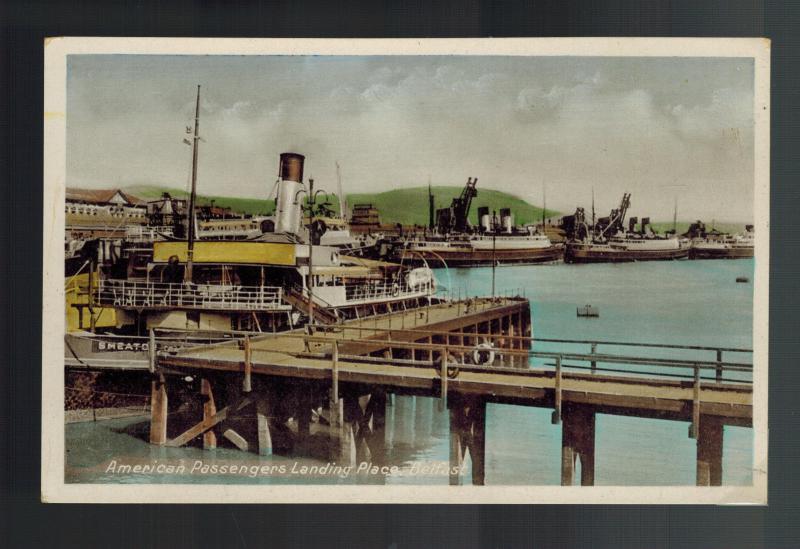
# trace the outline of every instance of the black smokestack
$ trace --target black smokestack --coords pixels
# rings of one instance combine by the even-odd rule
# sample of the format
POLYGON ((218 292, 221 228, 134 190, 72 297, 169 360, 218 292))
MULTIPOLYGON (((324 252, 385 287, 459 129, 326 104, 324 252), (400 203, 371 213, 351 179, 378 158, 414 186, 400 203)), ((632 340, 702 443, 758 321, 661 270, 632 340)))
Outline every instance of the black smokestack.
POLYGON ((288 152, 280 154, 279 179, 301 183, 303 182, 304 155, 288 152))

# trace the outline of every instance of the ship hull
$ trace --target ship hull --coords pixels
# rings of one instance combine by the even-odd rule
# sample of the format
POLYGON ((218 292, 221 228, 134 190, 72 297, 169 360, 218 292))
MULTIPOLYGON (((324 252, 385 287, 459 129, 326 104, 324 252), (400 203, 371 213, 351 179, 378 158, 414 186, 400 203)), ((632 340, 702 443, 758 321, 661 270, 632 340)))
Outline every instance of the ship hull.
POLYGON ((565 261, 571 263, 594 263, 617 262, 653 261, 664 260, 674 260, 687 258, 689 254, 689 249, 685 248, 658 250, 608 250, 604 249, 600 250, 582 248, 578 248, 567 246, 565 257, 565 261))
POLYGON ((466 248, 447 250, 423 250, 407 251, 398 255, 396 260, 404 263, 419 264, 426 264, 431 267, 472 267, 496 264, 501 265, 513 264, 517 265, 551 263, 563 260, 564 246, 552 246, 542 248, 526 249, 487 250, 466 248))
POLYGON ((750 258, 754 257, 754 248, 750 247, 751 248, 730 248, 726 249, 722 248, 691 248, 689 256, 692 259, 735 259, 750 258))

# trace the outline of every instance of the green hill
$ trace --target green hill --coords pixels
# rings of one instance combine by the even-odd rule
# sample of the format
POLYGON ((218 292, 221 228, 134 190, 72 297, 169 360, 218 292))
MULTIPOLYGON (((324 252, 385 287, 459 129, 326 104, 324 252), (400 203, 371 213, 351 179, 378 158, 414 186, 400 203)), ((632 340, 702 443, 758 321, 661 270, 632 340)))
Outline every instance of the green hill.
MULTIPOLYGON (((403 188, 376 194, 368 193, 347 195, 349 206, 359 203, 371 203, 379 210, 382 223, 401 223, 405 225, 427 225, 429 216, 428 209, 428 187, 416 187, 412 188, 403 188)), ((490 211, 506 207, 510 208, 518 225, 540 221, 542 217, 542 209, 508 193, 489 189, 478 188, 478 195, 473 199, 469 217, 472 224, 477 224, 477 209, 481 206, 488 206, 490 211)), ((432 188, 436 208, 448 207, 453 198, 460 195, 462 188, 454 186, 437 186, 432 188)), ((547 210, 546 217, 554 217, 561 214, 552 210, 547 210)))
MULTIPOLYGON (((347 195, 348 204, 371 203, 379 210, 382 223, 400 223, 404 225, 428 225, 428 187, 416 187, 399 189, 380 193, 359 193, 347 195)), ((500 191, 479 188, 477 196, 473 199, 470 215, 471 222, 477 224, 477 209, 481 206, 488 206, 490 210, 499 210, 505 207, 511 208, 516 224, 523 224, 540 221, 542 217, 542 209, 532 205, 517 197, 500 191)), ((266 214, 274 211, 274 201, 261 199, 198 195, 198 205, 209 205, 212 199, 215 205, 222 207, 229 207, 238 212, 248 214, 266 214)), ((186 198, 187 192, 180 190, 148 185, 135 185, 125 190, 142 199, 156 199, 164 192, 168 192, 174 197, 186 198)), ((432 186, 436 209, 449 206, 453 198, 459 195, 463 188, 455 186, 432 186)), ((332 210, 338 211, 338 199, 331 195, 332 210)), ((547 210, 546 217, 557 217, 559 213, 553 210, 547 210)))
MULTIPOLYGON (((213 199, 215 205, 221 207, 230 207, 234 212, 255 215, 260 215, 272 213, 274 209, 274 201, 262 199, 219 196, 197 195, 197 201, 199 206, 209 205, 213 199)), ((148 185, 136 185, 124 189, 137 197, 148 200, 153 200, 161 197, 162 193, 169 192, 172 197, 179 198, 188 198, 188 193, 182 190, 171 188, 148 185)))

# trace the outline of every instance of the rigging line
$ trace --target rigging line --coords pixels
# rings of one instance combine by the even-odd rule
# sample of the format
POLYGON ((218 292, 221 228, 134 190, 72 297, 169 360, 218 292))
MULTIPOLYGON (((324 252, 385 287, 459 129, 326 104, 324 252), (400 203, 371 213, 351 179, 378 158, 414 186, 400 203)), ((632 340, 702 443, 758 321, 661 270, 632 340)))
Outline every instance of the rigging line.
POLYGON ((86 260, 84 263, 76 273, 70 277, 70 278, 65 284, 65 289, 69 286, 71 282, 75 279, 90 262, 90 260, 86 260))

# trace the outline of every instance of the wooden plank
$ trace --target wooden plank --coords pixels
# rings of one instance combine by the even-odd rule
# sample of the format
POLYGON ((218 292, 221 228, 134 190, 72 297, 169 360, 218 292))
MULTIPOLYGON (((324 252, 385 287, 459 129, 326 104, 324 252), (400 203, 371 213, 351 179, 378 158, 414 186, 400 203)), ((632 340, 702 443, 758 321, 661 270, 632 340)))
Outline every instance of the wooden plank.
POLYGON ((246 406, 251 402, 247 397, 238 402, 233 409, 229 406, 225 407, 209 419, 205 419, 192 427, 177 437, 168 441, 165 446, 176 447, 181 446, 225 420, 232 411, 238 411, 246 406))
POLYGON ((240 450, 246 452, 249 450, 249 446, 247 440, 236 432, 236 431, 230 428, 223 431, 223 437, 230 441, 232 443, 240 450))

